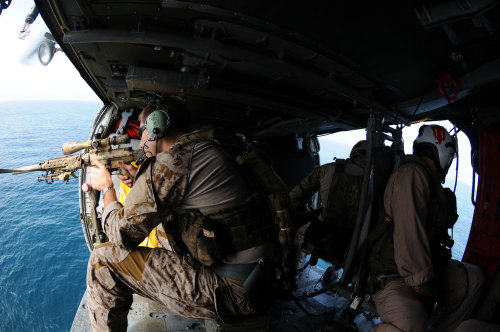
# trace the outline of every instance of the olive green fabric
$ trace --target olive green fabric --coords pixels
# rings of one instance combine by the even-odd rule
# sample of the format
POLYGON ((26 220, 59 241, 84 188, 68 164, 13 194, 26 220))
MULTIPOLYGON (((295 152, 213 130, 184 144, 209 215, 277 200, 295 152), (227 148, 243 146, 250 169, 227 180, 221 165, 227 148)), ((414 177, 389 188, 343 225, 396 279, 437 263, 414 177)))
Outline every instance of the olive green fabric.
POLYGON ((274 213, 274 222, 278 229, 278 238, 281 245, 288 245, 292 243, 294 236, 291 227, 291 201, 288 193, 288 189, 284 183, 271 166, 271 163, 257 149, 253 148, 246 153, 237 157, 236 161, 241 167, 245 176, 246 176, 257 192, 261 192, 268 195, 268 199, 274 213))
POLYGON ((363 179, 363 176, 350 175, 344 171, 346 160, 336 160, 335 171, 330 188, 330 192, 328 196, 328 202, 325 203, 323 215, 325 219, 334 221, 335 225, 344 229, 348 228, 353 229, 355 224, 360 199, 361 187, 363 179))

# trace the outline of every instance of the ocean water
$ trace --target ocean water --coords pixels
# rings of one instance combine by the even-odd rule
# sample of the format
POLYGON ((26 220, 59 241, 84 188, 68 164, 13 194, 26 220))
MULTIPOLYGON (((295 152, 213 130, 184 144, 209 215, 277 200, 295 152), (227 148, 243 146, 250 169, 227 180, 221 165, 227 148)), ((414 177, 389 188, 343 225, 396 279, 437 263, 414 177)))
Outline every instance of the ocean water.
MULTIPOLYGON (((69 331, 75 313, 85 289, 86 264, 89 256, 78 214, 78 179, 71 179, 69 184, 56 181, 51 185, 36 180, 42 171, 20 175, 0 174, 0 331, 69 331)), ((101 105, 97 103, 40 101, 36 102, 3 102, 0 106, 0 168, 14 168, 38 163, 47 159, 62 156, 61 144, 71 141, 86 141, 89 136, 93 120, 101 105)))
MULTIPOLYGON (((15 331, 69 331, 78 305, 85 290, 86 265, 89 255, 78 216, 78 180, 72 178, 68 184, 57 181, 50 185, 36 181, 41 172, 13 175, 0 173, 0 332, 15 331)), ((0 168, 13 168, 34 164, 52 158, 62 156, 61 148, 63 143, 71 141, 84 141, 88 139, 94 117, 102 105, 98 103, 41 101, 37 102, 3 102, 0 106, 0 168)), ((470 202, 470 190, 468 186, 459 182, 457 193, 460 218, 455 228, 454 258, 461 258, 472 218, 473 208, 470 202)), ((334 156, 346 158, 350 150, 350 146, 322 144, 321 160, 326 163, 334 156)))

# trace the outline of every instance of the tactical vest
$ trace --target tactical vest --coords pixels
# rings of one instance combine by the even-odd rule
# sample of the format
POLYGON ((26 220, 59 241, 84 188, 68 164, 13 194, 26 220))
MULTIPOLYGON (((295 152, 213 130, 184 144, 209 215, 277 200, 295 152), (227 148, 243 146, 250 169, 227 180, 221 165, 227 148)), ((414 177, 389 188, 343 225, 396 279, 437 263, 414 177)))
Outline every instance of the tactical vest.
MULTIPOLYGON (((439 179, 424 161, 417 157, 408 154, 404 159, 402 164, 415 163, 423 167, 429 181, 431 191, 428 203, 428 216, 426 222, 426 228, 431 248, 431 258, 435 267, 438 267, 451 258, 451 247, 453 243, 444 243, 450 240, 447 232, 448 228, 452 228, 458 217, 456 213, 456 199, 454 194, 450 189, 442 187, 439 179)), ((394 257, 394 242, 393 238, 394 226, 394 220, 385 213, 380 213, 375 228, 370 234, 368 238, 368 242, 371 252, 369 259, 370 271, 368 282, 368 286, 372 292, 377 282, 382 282, 382 288, 390 281, 400 277, 394 257)), ((380 211, 384 211, 383 205, 380 211)))
MULTIPOLYGON (((251 248, 266 243, 275 242, 276 234, 269 198, 262 192, 258 192, 239 205, 234 207, 203 213, 198 210, 188 210, 174 213, 166 219, 163 225, 171 247, 177 252, 184 254, 188 253, 203 264, 209 266, 219 261, 227 254, 251 248)), ((181 137, 178 142, 192 140, 211 140, 217 143, 213 138, 213 128, 190 133, 181 137)), ((241 167, 242 162, 238 162, 243 172, 248 171, 241 167)))
POLYGON ((336 227, 344 229, 353 229, 355 224, 360 199, 361 187, 363 180, 363 176, 357 176, 346 173, 345 168, 347 161, 343 159, 337 159, 335 163, 335 168, 330 187, 328 198, 328 200, 323 208, 322 215, 323 219, 327 222, 332 221, 336 227))

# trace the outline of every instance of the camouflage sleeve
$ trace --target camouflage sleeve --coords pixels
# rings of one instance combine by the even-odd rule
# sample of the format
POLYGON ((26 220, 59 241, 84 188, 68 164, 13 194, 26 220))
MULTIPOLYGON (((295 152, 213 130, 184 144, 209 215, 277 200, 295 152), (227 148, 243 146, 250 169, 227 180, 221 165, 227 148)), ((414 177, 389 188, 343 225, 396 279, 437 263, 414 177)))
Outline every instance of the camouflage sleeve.
POLYGON ((110 204, 103 214, 103 226, 106 234, 112 243, 125 246, 137 246, 149 233, 156 226, 174 209, 178 207, 180 202, 184 196, 188 179, 191 156, 189 147, 181 144, 179 146, 175 145, 167 151, 159 154, 140 169, 133 187, 126 199, 124 207, 118 204, 110 204))
POLYGON ((312 195, 320 189, 320 171, 321 173, 320 167, 316 166, 312 172, 301 181, 291 190, 289 194, 292 202, 292 205, 296 208, 303 205, 310 199, 312 195))
POLYGON ((434 272, 431 260, 431 252, 426 229, 426 223, 428 215, 428 204, 430 197, 430 189, 427 177, 423 170, 419 166, 412 164, 400 168, 390 179, 384 195, 384 201, 386 212, 394 221, 394 255, 399 274, 404 278, 407 285, 412 286, 420 285, 431 280, 434 276, 434 272))

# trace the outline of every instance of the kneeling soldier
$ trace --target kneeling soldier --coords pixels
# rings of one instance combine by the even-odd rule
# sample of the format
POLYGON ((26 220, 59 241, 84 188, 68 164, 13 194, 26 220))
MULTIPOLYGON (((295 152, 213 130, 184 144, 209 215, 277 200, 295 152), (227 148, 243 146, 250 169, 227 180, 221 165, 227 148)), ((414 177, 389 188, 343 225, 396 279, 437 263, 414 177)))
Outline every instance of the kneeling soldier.
POLYGON ((273 242, 276 237, 271 211, 265 197, 254 193, 235 162, 213 141, 196 132, 188 134, 189 122, 184 104, 175 100, 149 104, 140 114, 141 147, 148 158, 139 169, 124 165, 134 178, 134 185, 123 206, 117 200, 110 173, 101 165, 91 171, 92 188, 102 191, 104 201, 102 228, 111 241, 98 246, 92 253, 88 264, 87 279, 88 308, 93 328, 99 331, 126 331, 127 317, 134 293, 164 304, 171 312, 189 318, 230 320, 255 313, 262 307, 261 300, 265 291, 262 278, 263 262, 273 257, 273 242), (158 248, 136 247, 155 228, 159 244, 158 248))

